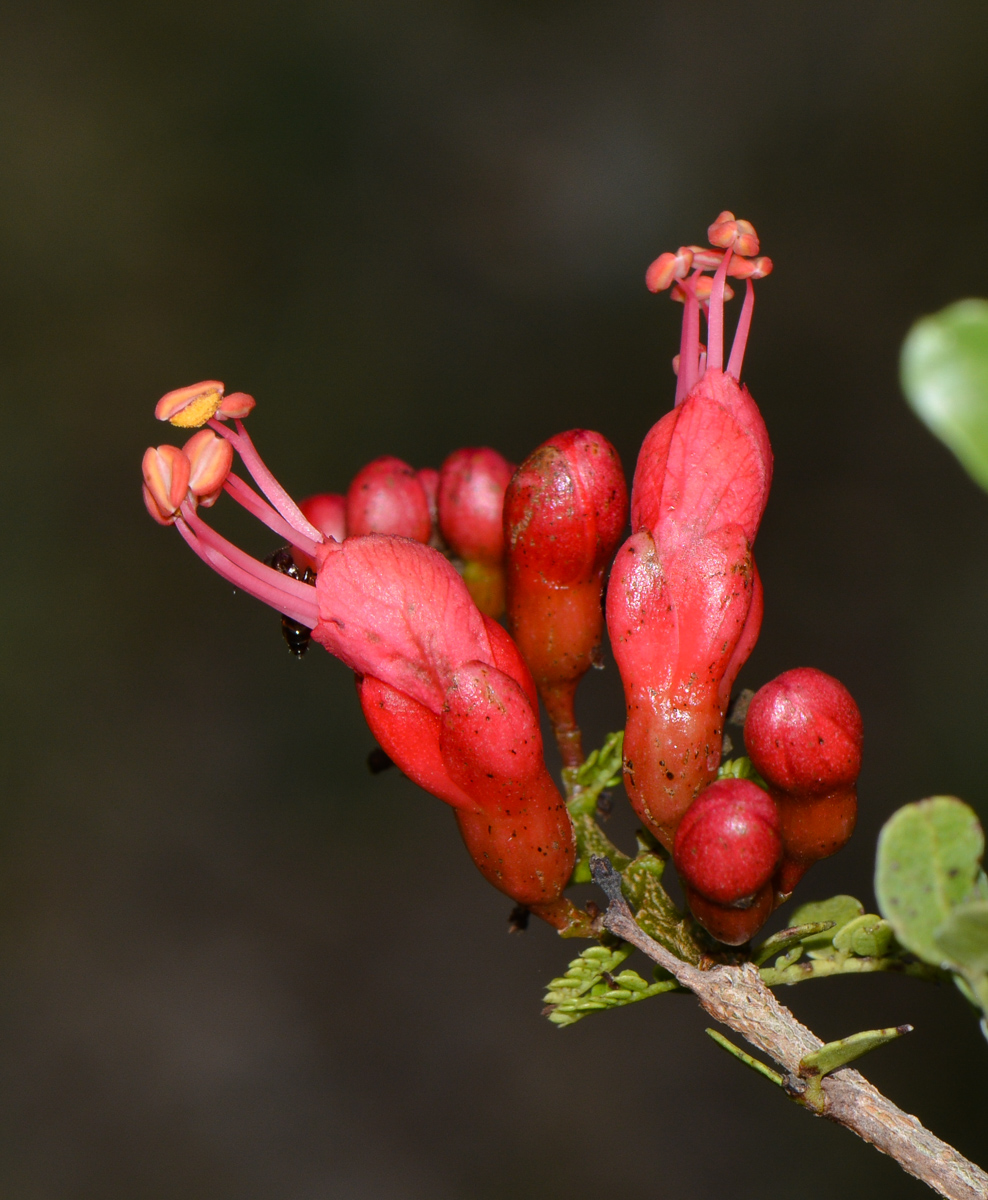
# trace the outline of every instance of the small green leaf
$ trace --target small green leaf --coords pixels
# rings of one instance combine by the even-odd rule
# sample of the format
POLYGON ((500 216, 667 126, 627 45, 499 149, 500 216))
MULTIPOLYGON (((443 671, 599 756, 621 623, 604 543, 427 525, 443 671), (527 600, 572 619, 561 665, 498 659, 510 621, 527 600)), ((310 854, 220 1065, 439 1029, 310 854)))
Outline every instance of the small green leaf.
POLYGON ((772 935, 759 945, 755 946, 752 951, 751 960, 756 965, 761 965, 774 955, 787 951, 797 944, 801 953, 806 946, 811 936, 829 930, 831 939, 836 922, 830 920, 788 927, 772 935))
POLYGON ((799 1064, 799 1074, 804 1077, 817 1076, 822 1077, 844 1066, 872 1050, 911 1031, 913 1027, 908 1025, 863 1032, 826 1044, 816 1051, 804 1057, 799 1064))
POLYGON ((988 972, 988 901, 978 900, 954 907, 945 922, 933 932, 933 940, 947 962, 953 966, 975 974, 988 972))
POLYGON ((880 908, 902 945, 925 961, 938 966, 944 962, 944 953, 933 936, 948 918, 952 909, 970 898, 976 886, 985 839, 975 812, 953 797, 936 797, 902 807, 886 823, 879 836, 875 886, 880 908))
POLYGON ((850 895, 837 895, 826 900, 807 903, 796 909, 791 918, 792 926, 814 923, 834 922, 833 928, 810 936, 804 939, 804 943, 811 958, 834 953, 833 940, 843 927, 864 913, 864 906, 860 901, 850 895))
POLYGON ((833 945, 836 950, 853 954, 859 957, 880 957, 887 953, 893 939, 893 932, 889 923, 876 914, 865 914, 848 923, 833 937, 833 945))
POLYGON ((901 383, 909 404, 930 430, 948 446, 977 483, 988 490, 988 300, 968 299, 954 303, 937 313, 920 319, 907 334, 901 353, 901 383))

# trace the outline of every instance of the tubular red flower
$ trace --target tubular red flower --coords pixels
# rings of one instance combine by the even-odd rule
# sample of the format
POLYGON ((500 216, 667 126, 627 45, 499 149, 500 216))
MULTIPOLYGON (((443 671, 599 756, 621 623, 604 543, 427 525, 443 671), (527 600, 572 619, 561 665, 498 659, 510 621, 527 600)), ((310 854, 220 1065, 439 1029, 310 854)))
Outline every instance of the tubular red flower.
MULTIPOLYGON (((733 682, 757 639, 762 616, 762 593, 751 550, 771 485, 772 455, 765 426, 750 393, 737 381, 753 296, 750 283, 728 371, 722 370, 724 284, 732 256, 728 241, 710 288, 707 361, 700 358, 698 281, 702 267, 683 283, 687 293, 675 407, 647 434, 638 459, 631 500, 632 535, 618 553, 610 578, 607 602, 608 631, 624 684, 627 709, 625 744, 625 784, 633 805, 654 834, 669 848, 681 818, 700 791, 714 779, 720 761, 724 714, 733 682)), ((722 213, 718 223, 734 218, 722 213)))
POLYGON ((613 446, 597 432, 574 430, 553 437, 532 452, 512 478, 505 498, 504 522, 507 544, 507 603, 509 627, 533 673, 556 734, 565 765, 576 766, 583 760, 581 741, 574 711, 574 698, 579 681, 598 657, 603 625, 601 602, 603 575, 625 526, 627 515, 627 492, 619 456, 613 446))
MULTIPOLYGON (((149 450, 144 461, 144 493, 152 516, 160 522, 173 521, 190 548, 223 577, 276 609, 356 671, 362 708, 381 745, 405 773, 455 808, 466 845, 481 872, 497 887, 559 928, 568 924, 576 910, 562 895, 576 860, 570 815, 543 761, 535 687, 527 667, 507 632, 479 612, 457 571, 438 551, 412 540, 379 534, 351 537, 341 543, 312 524, 339 514, 338 498, 316 497, 304 515, 267 469, 239 421, 234 432, 212 419, 188 444, 192 459, 173 446, 149 450), (315 585, 253 559, 207 525, 196 511, 197 490, 212 497, 219 486, 288 539, 292 556, 317 566, 315 585), (233 449, 238 452, 265 496, 228 471, 233 449)), ((411 478, 426 506, 425 493, 412 472, 411 478)))

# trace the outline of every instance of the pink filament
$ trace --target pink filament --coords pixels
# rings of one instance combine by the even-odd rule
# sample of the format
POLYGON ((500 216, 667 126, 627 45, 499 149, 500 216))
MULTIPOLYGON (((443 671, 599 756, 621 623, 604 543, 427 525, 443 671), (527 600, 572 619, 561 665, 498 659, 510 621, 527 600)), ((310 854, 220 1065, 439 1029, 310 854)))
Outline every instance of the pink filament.
POLYGON ((294 528, 256 492, 244 481, 231 472, 228 476, 224 488, 228 494, 267 526, 311 557, 315 557, 317 544, 294 528))
POLYGON ((724 293, 728 267, 732 256, 732 248, 727 248, 714 276, 707 316, 708 342, 706 369, 721 371, 723 366, 724 293))
POLYGON ((750 277, 746 282, 746 293, 738 323, 727 368, 727 373, 739 381, 754 305, 754 287, 750 277))
POLYGON ((238 419, 235 423, 238 432, 234 433, 221 422, 212 419, 207 423, 213 430, 230 441, 260 489, 277 511, 294 530, 318 544, 322 544, 325 540, 320 532, 308 522, 295 503, 262 461, 242 422, 238 419))
POLYGON ((175 524, 181 535, 193 551, 225 579, 287 616, 311 629, 318 623, 319 615, 315 590, 312 586, 293 579, 259 562, 229 542, 200 519, 187 500, 175 524))
POLYGON ((703 272, 698 267, 689 280, 683 280, 682 285, 686 295, 681 341, 675 405, 679 405, 695 384, 699 376, 699 304, 695 290, 695 282, 703 272))

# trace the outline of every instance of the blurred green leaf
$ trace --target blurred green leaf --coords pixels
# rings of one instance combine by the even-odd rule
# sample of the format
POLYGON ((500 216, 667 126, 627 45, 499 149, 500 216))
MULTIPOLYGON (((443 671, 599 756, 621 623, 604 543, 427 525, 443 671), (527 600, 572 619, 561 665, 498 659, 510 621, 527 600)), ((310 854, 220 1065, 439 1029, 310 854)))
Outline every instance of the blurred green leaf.
POLYGON ((903 946, 931 964, 942 965, 946 956, 934 936, 956 907, 971 898, 980 875, 979 866, 984 847, 984 835, 975 812, 953 797, 936 797, 902 807, 886 823, 879 836, 875 886, 880 908, 903 946))
POLYGON ((901 355, 901 383, 908 401, 918 416, 954 453, 976 482, 988 491, 988 300, 969 299, 956 302, 940 312, 920 319, 906 336, 901 355))
POLYGON ((724 760, 718 769, 717 779, 730 778, 750 780, 760 787, 767 791, 769 786, 756 770, 747 755, 736 758, 724 760))
POLYGON ((934 933, 934 940, 946 961, 971 973, 988 973, 988 901, 978 900, 972 903, 964 904, 955 907, 946 920, 934 933))

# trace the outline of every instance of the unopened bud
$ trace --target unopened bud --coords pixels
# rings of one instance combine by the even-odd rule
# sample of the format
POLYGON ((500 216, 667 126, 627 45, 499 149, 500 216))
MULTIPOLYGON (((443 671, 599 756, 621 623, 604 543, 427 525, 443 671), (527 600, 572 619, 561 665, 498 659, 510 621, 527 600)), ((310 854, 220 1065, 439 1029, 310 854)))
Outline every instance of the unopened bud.
POLYGON ((382 456, 364 467, 354 478, 346 495, 346 527, 349 537, 377 533, 402 536, 424 543, 428 543, 431 532, 431 523, 426 493, 413 468, 396 457, 382 456))
POLYGON ((346 521, 345 517, 346 501, 344 495, 332 493, 324 493, 311 496, 301 501, 299 507, 306 519, 325 536, 333 539, 337 542, 342 542, 346 535, 346 521))

